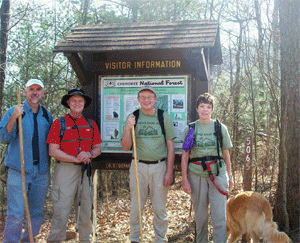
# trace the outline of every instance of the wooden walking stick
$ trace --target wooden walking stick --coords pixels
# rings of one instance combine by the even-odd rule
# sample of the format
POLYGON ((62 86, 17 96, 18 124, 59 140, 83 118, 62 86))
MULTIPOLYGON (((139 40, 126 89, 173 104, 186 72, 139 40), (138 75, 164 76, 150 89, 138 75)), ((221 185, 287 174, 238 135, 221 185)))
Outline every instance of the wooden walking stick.
POLYGON ((140 234, 141 243, 143 242, 142 225, 142 216, 141 211, 140 194, 139 186, 138 171, 137 154, 136 149, 136 145, 135 134, 134 125, 132 128, 133 150, 134 154, 135 174, 136 180, 137 191, 138 207, 139 220, 140 234))
MULTIPOLYGON (((19 116, 18 119, 19 130, 20 150, 21 168, 22 184, 22 188, 24 201, 25 211, 27 219, 28 230, 30 239, 30 243, 34 243, 34 240, 32 231, 32 227, 31 223, 30 214, 27 196, 26 189, 25 173, 24 164, 24 154, 23 139, 22 120, 22 116, 19 116)), ((20 88, 19 86, 17 89, 17 100, 19 106, 21 103, 20 88)))
POLYGON ((94 190, 93 195, 94 193, 93 202, 94 207, 93 216, 93 242, 97 242, 97 232, 96 228, 97 222, 97 193, 98 177, 98 170, 96 169, 95 168, 93 180, 94 190))

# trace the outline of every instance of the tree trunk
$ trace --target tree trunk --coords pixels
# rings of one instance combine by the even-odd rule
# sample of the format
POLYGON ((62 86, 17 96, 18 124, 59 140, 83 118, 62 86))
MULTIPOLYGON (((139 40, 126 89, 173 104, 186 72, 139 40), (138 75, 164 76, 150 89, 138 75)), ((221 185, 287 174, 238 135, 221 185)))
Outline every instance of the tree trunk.
POLYGON ((280 45, 281 53, 281 115, 280 138, 280 152, 279 175, 278 188, 276 194, 276 203, 274 209, 274 220, 278 222, 281 229, 284 229, 285 231, 299 229, 299 160, 300 156, 299 152, 300 114, 300 94, 299 90, 300 82, 300 49, 299 45, 300 33, 300 4, 299 0, 280 0, 279 10, 280 12, 280 27, 281 41, 280 45))
POLYGON ((274 0, 274 6, 272 23, 272 27, 273 33, 272 32, 273 38, 273 51, 274 55, 273 56, 273 71, 274 79, 276 80, 278 79, 279 81, 279 58, 280 60, 279 51, 280 36, 279 29, 279 0, 274 0))
POLYGON ((2 117, 3 101, 4 86, 5 80, 6 60, 7 59, 6 55, 7 51, 8 36, 9 22, 10 17, 9 13, 10 9, 10 0, 2 0, 1 11, 1 18, 0 47, 0 118, 2 117))
POLYGON ((243 33, 243 26, 242 28, 243 23, 241 22, 238 24, 240 25, 240 29, 238 41, 238 50, 235 58, 236 60, 236 71, 235 82, 233 85, 232 93, 233 99, 233 107, 234 111, 233 118, 233 125, 232 129, 233 133, 233 149, 231 157, 232 157, 232 167, 233 171, 235 171, 235 167, 237 163, 237 160, 239 153, 238 143, 240 135, 239 134, 239 118, 240 114, 239 105, 240 98, 241 84, 240 76, 241 68, 240 58, 242 45, 243 33))
MULTIPOLYGON (((258 59, 259 69, 262 70, 264 69, 264 62, 263 45, 263 32, 261 16, 261 8, 258 0, 255 0, 254 3, 255 3, 255 7, 256 19, 258 35, 258 46, 257 50, 258 54, 258 59)), ((263 85, 262 78, 261 74, 260 77, 260 84, 263 85)))
POLYGON ((87 17, 89 5, 89 0, 84 0, 83 5, 83 9, 82 20, 82 24, 85 25, 86 25, 87 21, 87 17))

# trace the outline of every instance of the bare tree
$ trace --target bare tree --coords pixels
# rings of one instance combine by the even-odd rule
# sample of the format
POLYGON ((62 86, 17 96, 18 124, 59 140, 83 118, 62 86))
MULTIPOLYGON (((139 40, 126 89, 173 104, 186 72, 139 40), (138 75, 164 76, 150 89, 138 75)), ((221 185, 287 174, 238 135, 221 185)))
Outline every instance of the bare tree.
POLYGON ((89 6, 89 0, 84 0, 83 5, 83 9, 82 20, 82 24, 85 25, 86 25, 87 21, 88 10, 89 6))
POLYGON ((280 0, 279 6, 280 26, 280 33, 281 41, 280 45, 281 55, 281 115, 280 138, 280 153, 279 176, 278 187, 276 195, 276 203, 274 209, 274 219, 278 222, 280 227, 286 231, 299 229, 299 156, 300 158, 299 150, 300 114, 299 107, 300 91, 299 93, 300 75, 299 67, 300 65, 300 48, 299 44, 300 34, 300 14, 299 16, 300 2, 297 0, 280 0))
POLYGON ((10 12, 10 0, 4 0, 2 1, 1 10, 1 18, 0 47, 0 118, 2 117, 3 97, 5 79, 6 61, 7 57, 6 53, 7 53, 8 34, 10 15, 9 10, 10 12))

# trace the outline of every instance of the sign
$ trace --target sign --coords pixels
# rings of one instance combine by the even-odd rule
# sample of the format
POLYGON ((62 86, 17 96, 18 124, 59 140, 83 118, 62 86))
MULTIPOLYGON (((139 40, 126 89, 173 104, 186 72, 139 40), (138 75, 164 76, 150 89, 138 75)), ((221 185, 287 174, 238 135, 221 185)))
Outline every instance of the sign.
POLYGON ((252 136, 247 136, 245 140, 245 157, 246 165, 248 168, 248 170, 250 165, 252 168, 252 136))
POLYGON ((246 136, 245 139, 245 158, 244 175, 243 179, 244 189, 245 191, 249 191, 251 190, 252 176, 252 144, 253 144, 252 140, 252 136, 246 136))
POLYGON ((182 143, 178 140, 187 124, 187 76, 156 76, 146 77, 100 77, 99 83, 101 92, 100 102, 101 100, 101 112, 100 116, 101 124, 102 152, 124 152, 121 145, 121 140, 126 123, 126 119, 132 112, 140 107, 137 98, 138 92, 142 86, 149 85, 155 89, 157 96, 157 100, 155 104, 156 108, 162 109, 170 115, 177 134, 177 137, 174 142, 175 150, 176 153, 181 153, 182 143))
POLYGON ((144 61, 123 61, 109 62, 105 62, 105 70, 117 70, 136 69, 156 69, 177 68, 181 68, 181 60, 155 60, 157 61, 151 60, 148 60, 144 61))

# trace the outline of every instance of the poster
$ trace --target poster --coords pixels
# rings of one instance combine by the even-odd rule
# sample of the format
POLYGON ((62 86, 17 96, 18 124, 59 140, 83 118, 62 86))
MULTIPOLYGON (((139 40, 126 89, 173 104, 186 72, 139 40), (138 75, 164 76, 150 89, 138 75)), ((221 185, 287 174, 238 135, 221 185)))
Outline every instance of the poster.
POLYGON ((112 152, 114 151, 123 152, 121 141, 126 123, 126 119, 132 112, 140 107, 137 97, 138 92, 142 86, 149 85, 155 89, 157 96, 157 100, 155 104, 156 108, 162 109, 170 115, 178 138, 174 139, 175 152, 181 153, 182 144, 179 139, 187 123, 187 84, 188 76, 158 76, 156 77, 99 77, 99 89, 101 93, 100 97, 101 101, 101 112, 100 116, 101 122, 101 134, 103 142, 102 145, 103 152, 112 152))

